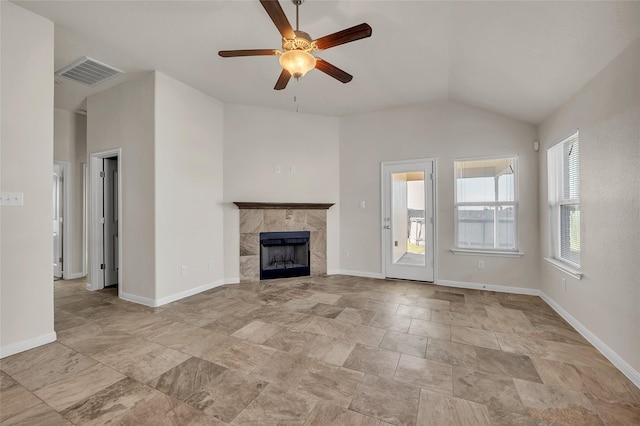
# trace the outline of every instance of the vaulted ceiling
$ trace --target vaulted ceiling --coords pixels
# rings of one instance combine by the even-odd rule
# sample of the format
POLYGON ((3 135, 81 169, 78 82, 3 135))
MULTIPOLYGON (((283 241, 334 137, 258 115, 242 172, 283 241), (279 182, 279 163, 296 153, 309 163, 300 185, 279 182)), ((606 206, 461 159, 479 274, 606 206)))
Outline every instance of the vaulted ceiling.
MULTIPOLYGON (((300 29, 317 38, 366 21, 373 29, 372 37, 319 52, 318 56, 354 75, 354 80, 345 85, 314 69, 299 81, 292 80, 284 91, 274 91, 273 87, 281 70, 277 57, 220 58, 216 53, 220 50, 259 48, 281 49, 281 36, 258 1, 14 1, 19 5, 55 22, 55 65, 56 71, 85 55, 126 71, 125 75, 93 88, 57 77, 55 107, 71 110, 82 109, 86 96, 125 81, 147 71, 158 70, 222 101, 290 110, 333 116, 341 116, 448 99, 496 112, 531 123, 538 123, 567 100, 640 35, 640 1, 613 2, 511 2, 353 1, 307 0, 300 8, 300 29)), ((288 0, 280 0, 291 24, 295 25, 295 6, 288 0)))

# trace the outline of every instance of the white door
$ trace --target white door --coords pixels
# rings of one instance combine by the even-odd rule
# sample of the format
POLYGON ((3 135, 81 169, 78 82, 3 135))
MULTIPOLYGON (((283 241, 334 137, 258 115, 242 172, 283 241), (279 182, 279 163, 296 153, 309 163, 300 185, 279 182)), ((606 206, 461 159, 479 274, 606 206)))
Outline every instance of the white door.
POLYGON ((103 160, 103 170, 104 174, 103 183, 103 189, 104 201, 103 205, 104 229, 104 285, 109 286, 118 284, 118 214, 118 162, 117 158, 109 158, 103 160))
POLYGON ((383 232, 383 253, 386 277, 434 282, 434 205, 433 201, 434 183, 434 160, 413 160, 415 161, 382 162, 383 216, 382 220, 383 232))
POLYGON ((52 189, 53 213, 53 276, 56 278, 63 278, 63 190, 63 167, 59 164, 53 164, 53 185, 52 189))

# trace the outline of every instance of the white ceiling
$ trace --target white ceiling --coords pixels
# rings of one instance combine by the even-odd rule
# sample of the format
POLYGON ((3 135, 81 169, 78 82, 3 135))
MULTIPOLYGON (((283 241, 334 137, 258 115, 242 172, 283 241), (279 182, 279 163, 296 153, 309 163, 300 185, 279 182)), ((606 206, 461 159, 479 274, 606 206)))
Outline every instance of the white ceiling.
MULTIPOLYGON (((218 50, 262 48, 279 50, 281 42, 279 33, 257 0, 213 1, 14 1, 19 5, 55 22, 55 69, 60 69, 85 55, 123 70, 128 73, 93 89, 57 77, 55 107, 71 110, 82 109, 86 96, 151 70, 158 70, 222 101, 290 110, 297 109, 292 99, 297 96, 301 112, 339 116, 449 99, 500 113, 531 123, 538 123, 575 93, 628 45, 640 36, 640 2, 472 2, 308 0, 300 7, 300 28, 316 38, 365 22, 373 27, 373 37, 325 50, 317 55, 355 76, 352 82, 343 84, 314 69, 297 83, 292 79, 285 91, 272 90, 280 71, 277 57, 219 58, 218 50)), ((295 8, 289 0, 279 0, 291 23, 295 27, 295 8)))

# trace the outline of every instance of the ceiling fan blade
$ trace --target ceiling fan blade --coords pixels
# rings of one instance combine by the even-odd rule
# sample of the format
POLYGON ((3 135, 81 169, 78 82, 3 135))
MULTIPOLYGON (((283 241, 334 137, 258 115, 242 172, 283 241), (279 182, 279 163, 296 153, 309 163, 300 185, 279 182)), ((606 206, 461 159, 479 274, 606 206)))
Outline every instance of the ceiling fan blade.
POLYGON ((230 57, 253 56, 271 56, 277 54, 277 50, 271 49, 250 49, 246 50, 234 50, 220 51, 218 52, 219 56, 224 57, 230 57))
POLYGON ((328 62, 318 58, 316 61, 316 65, 315 68, 340 81, 343 83, 349 83, 353 78, 353 76, 338 68, 328 62))
POLYGON ((285 89, 291 77, 291 74, 285 69, 283 69, 274 87, 275 90, 281 90, 285 89))
POLYGON ((372 29, 368 24, 364 23, 320 38, 316 40, 318 48, 324 50, 339 45, 369 37, 372 35, 372 29))
POLYGON ((288 20, 278 0, 260 0, 260 2, 266 11, 283 37, 287 39, 291 39, 295 38, 295 33, 288 20))

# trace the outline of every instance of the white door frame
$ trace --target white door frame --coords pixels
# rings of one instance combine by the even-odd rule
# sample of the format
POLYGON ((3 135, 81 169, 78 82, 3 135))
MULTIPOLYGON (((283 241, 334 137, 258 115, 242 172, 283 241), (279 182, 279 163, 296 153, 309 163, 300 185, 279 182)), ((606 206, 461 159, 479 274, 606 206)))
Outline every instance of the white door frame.
POLYGON ((433 169, 433 179, 432 183, 433 187, 432 205, 433 229, 433 284, 437 283, 438 279, 438 231, 437 206, 438 202, 437 197, 437 158, 422 158, 420 159, 385 161, 381 162, 380 170, 381 180, 381 206, 380 215, 381 249, 381 254, 382 276, 386 278, 386 255, 387 233, 385 229, 385 208, 388 201, 385 189, 385 174, 384 172, 385 166, 396 165, 410 165, 416 163, 420 163, 431 162, 433 169))
MULTIPOLYGON (((89 214, 90 218, 89 225, 89 274, 88 281, 86 286, 87 290, 99 290, 104 288, 104 275, 100 266, 102 262, 104 249, 103 240, 102 212, 100 208, 102 205, 102 181, 100 177, 100 172, 102 169, 102 160, 105 158, 118 157, 118 174, 120 178, 118 180, 118 217, 122 218, 122 184, 121 163, 122 157, 120 148, 94 153, 90 155, 90 199, 89 214)), ((118 238, 118 264, 122 266, 122 238, 118 238)), ((120 296, 122 281, 122 267, 118 272, 118 296, 120 296)), ((122 236, 122 221, 118 222, 118 235, 122 236)))
POLYGON ((70 263, 71 257, 70 253, 71 249, 70 245, 72 240, 72 230, 73 216, 70 205, 71 195, 71 173, 72 163, 68 161, 54 161, 54 164, 60 165, 62 172, 62 252, 63 262, 61 274, 61 279, 67 279, 71 277, 71 267, 70 263))

